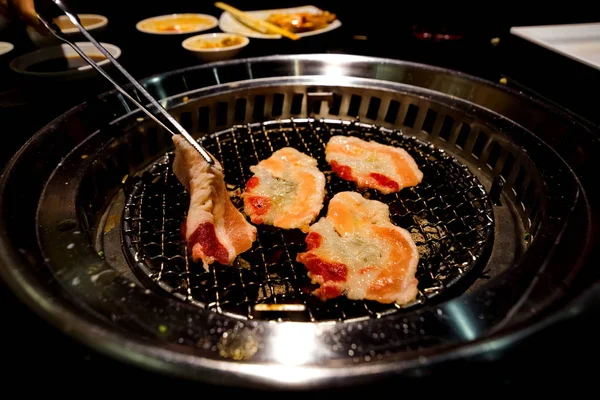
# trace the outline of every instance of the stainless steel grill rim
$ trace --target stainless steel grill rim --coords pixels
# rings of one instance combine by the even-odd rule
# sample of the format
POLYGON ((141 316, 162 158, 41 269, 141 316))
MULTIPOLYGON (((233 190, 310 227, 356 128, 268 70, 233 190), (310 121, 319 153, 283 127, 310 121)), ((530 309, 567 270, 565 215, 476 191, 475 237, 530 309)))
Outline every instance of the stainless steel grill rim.
MULTIPOLYGON (((260 352, 252 362, 235 363, 222 359, 212 351, 225 332, 245 331, 217 315, 201 315, 177 302, 162 301, 150 294, 143 298, 144 289, 130 287, 130 280, 108 272, 110 268, 89 244, 91 226, 79 219, 95 222, 96 204, 84 205, 94 187, 107 188, 123 180, 118 163, 111 166, 107 158, 121 159, 124 125, 108 127, 103 124, 129 112, 117 95, 104 96, 99 104, 81 106, 63 116, 38 134, 11 162, 2 177, 0 207, 2 250, 2 274, 15 290, 38 312, 87 343, 113 355, 146 367, 199 379, 249 385, 309 387, 347 384, 343 377, 353 375, 352 384, 406 370, 417 370, 459 357, 502 349, 512 341, 541 328, 552 320, 532 321, 529 306, 536 305, 535 315, 541 317, 549 305, 560 305, 563 291, 554 290, 556 280, 568 284, 590 248, 587 196, 594 194, 582 192, 570 166, 586 181, 586 162, 573 164, 569 146, 557 147, 552 138, 568 132, 570 137, 584 141, 591 128, 561 111, 499 87, 450 71, 407 63, 358 57, 316 55, 243 60, 168 74, 146 81, 150 88, 168 94, 185 92, 191 87, 205 86, 215 78, 223 84, 246 74, 256 77, 281 74, 298 75, 319 75, 331 65, 345 64, 346 69, 343 73, 401 81, 438 90, 495 109, 498 115, 459 101, 456 109, 494 125, 510 138, 516 138, 534 160, 554 160, 538 163, 543 169, 542 179, 547 186, 540 206, 540 228, 527 253, 517 256, 514 267, 483 288, 393 322, 388 318, 352 324, 354 334, 334 324, 316 329, 305 323, 306 334, 319 349, 310 359, 319 363, 304 367, 295 364, 271 369, 265 364, 281 359, 281 353, 260 352), (65 181, 72 185, 59 197, 66 205, 50 215, 43 212, 55 200, 50 196, 41 198, 38 220, 42 227, 39 243, 45 245, 46 260, 38 248, 33 211, 41 193, 50 194, 65 181), (478 317, 470 320, 470 332, 446 325, 444 335, 429 335, 440 327, 439 321, 459 321, 459 316, 478 317), (570 162, 569 166, 550 148, 500 114, 511 118, 542 136, 570 162), (189 348, 187 331, 191 325, 203 339, 202 347, 189 348), (351 360, 345 355, 351 344, 348 340, 370 345, 357 347, 351 360), (91 184, 87 180, 98 171, 105 171, 104 182, 91 184), (416 335, 413 341, 401 337, 403 323, 416 335), (571 258, 572 263, 556 262, 552 250, 558 246, 563 260, 571 258), (169 329, 163 334, 156 324, 165 320, 168 315, 169 329), (70 253, 59 246, 70 241, 74 244, 70 253), (529 279, 536 274, 544 285, 532 284, 529 279), (75 162, 85 155, 90 156, 83 166, 75 162), (94 168, 74 177, 69 172, 94 168), (26 176, 30 185, 16 189, 26 176), (82 265, 91 266, 88 272, 73 268, 82 265), (95 278, 100 287, 92 286, 89 273, 95 278), (325 362, 332 354, 342 357, 334 361, 325 362), (378 349, 374 357, 369 354, 369 348, 378 349), (184 338, 183 346, 176 345, 178 338, 184 338), (70 287, 76 277, 81 285, 70 287), (151 340, 131 339, 140 335, 151 340), (136 300, 119 303, 120 298, 136 300), (575 224, 566 224, 568 215, 575 224), (37 157, 43 149, 47 157, 37 157), (53 140, 61 132, 61 141, 53 140), (543 261, 544 271, 537 269, 543 261), (560 195, 555 190, 560 182, 560 195)), ((249 331, 255 330, 265 339, 276 336, 290 324, 263 324, 256 321, 246 325, 249 331)), ((445 101, 443 96, 423 91, 424 97, 445 101)), ((120 120, 132 127, 133 115, 120 120)), ((494 187, 506 190, 501 179, 494 187)), ((96 195, 107 196, 116 193, 111 190, 96 195)))

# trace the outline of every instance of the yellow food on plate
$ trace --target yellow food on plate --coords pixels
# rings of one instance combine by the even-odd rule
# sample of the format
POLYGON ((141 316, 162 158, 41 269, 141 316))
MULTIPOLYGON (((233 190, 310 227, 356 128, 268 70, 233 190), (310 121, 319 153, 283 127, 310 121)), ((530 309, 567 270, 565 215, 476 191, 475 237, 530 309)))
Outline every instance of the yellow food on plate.
POLYGON ((230 47, 242 44, 243 42, 241 37, 237 36, 229 36, 222 38, 217 38, 212 40, 208 39, 198 39, 194 41, 190 44, 190 47, 196 49, 213 49, 230 47))

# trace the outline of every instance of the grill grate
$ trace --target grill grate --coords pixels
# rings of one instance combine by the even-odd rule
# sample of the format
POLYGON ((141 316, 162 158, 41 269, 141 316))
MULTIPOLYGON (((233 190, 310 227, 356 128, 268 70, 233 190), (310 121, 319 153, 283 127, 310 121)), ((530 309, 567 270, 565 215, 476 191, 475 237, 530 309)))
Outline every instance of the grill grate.
MULTIPOLYGON (((411 154, 424 174, 423 182, 415 188, 407 188, 397 194, 383 195, 374 190, 359 191, 366 197, 389 204, 392 221, 411 232, 421 256, 417 274, 419 281, 419 295, 415 305, 422 304, 449 288, 488 255, 493 242, 493 219, 492 206, 484 188, 468 169, 442 150, 396 131, 354 121, 302 119, 266 122, 236 127, 201 138, 203 145, 222 162, 234 205, 242 209, 241 190, 251 175, 249 167, 270 156, 273 151, 286 146, 292 146, 314 157, 327 178, 327 195, 321 216, 326 214, 327 200, 340 191, 355 190, 353 184, 340 179, 331 173, 325 158, 324 149, 329 138, 336 134, 351 135, 403 148, 411 154)), ((245 318, 254 318, 254 305, 261 303, 303 304, 310 321, 341 320, 380 316, 398 309, 396 305, 386 305, 370 301, 352 301, 343 297, 323 303, 310 294, 313 289, 304 266, 294 261, 298 252, 304 250, 304 234, 297 230, 288 231, 266 226, 258 226, 258 236, 253 248, 239 257, 234 268, 214 264, 207 273, 201 265, 192 265, 180 232, 189 204, 189 197, 171 170, 173 154, 168 153, 140 176, 133 186, 126 203, 123 228, 129 256, 138 275, 179 298, 211 310, 245 318)))

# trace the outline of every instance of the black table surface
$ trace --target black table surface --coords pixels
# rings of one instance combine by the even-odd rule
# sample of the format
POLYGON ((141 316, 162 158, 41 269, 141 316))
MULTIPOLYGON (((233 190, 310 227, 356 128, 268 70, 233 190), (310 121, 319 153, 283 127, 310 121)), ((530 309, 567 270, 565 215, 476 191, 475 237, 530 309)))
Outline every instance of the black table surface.
MULTIPOLYGON (((428 19, 425 5, 408 7, 401 15, 384 12, 387 2, 370 0, 368 7, 343 7, 339 12, 335 2, 315 1, 314 5, 337 12, 343 26, 319 40, 293 42, 284 40, 268 41, 254 39, 238 58, 277 54, 320 53, 340 53, 392 58, 430 64, 458 70, 494 81, 504 78, 506 84, 564 106, 598 124, 598 113, 577 92, 584 82, 588 90, 599 87, 598 72, 520 41, 509 34, 509 26, 579 22, 587 22, 594 14, 581 9, 579 13, 559 12, 543 15, 532 11, 517 13, 499 10, 494 19, 466 18, 464 10, 453 8, 441 11, 445 18, 428 19), (415 24, 437 30, 443 27, 462 33, 463 40, 448 42, 430 42, 416 39, 413 33, 415 24)), ((104 357, 76 343, 31 313, 0 281, 0 303, 4 316, 0 325, 1 361, 6 366, 1 376, 6 387, 18 384, 26 390, 45 387, 37 385, 28 387, 19 384, 30 382, 46 382, 62 392, 75 381, 98 388, 98 382, 110 382, 110 386, 126 384, 139 390, 152 381, 152 386, 173 384, 180 388, 198 388, 192 383, 184 383, 136 369, 104 357)), ((522 385, 537 389, 563 386, 592 387, 594 383, 587 361, 600 355, 596 340, 599 330, 591 320, 585 318, 566 326, 560 326, 528 341, 503 359, 484 369, 466 367, 442 378, 442 386, 427 388, 443 390, 465 380, 468 373, 470 390, 482 385, 511 390, 522 385)), ((2 138, 0 149, 0 164, 4 164, 37 130, 68 109, 111 88, 104 81, 94 80, 76 84, 46 85, 32 84, 10 70, 7 65, 12 58, 35 49, 20 24, 13 24, 9 29, 0 33, 0 40, 15 43, 15 49, 0 59, 0 131, 2 138)), ((75 12, 104 14, 109 18, 109 25, 100 40, 118 45, 123 51, 120 61, 137 79, 201 63, 181 48, 181 37, 161 38, 136 32, 135 22, 145 17, 177 12, 201 12, 219 16, 221 12, 209 2, 170 1, 150 4, 135 2, 128 8, 119 8, 118 2, 69 1, 75 12)), ((289 1, 253 2, 253 9, 303 5, 289 1)), ((422 380, 403 387, 423 390, 422 380)), ((362 388, 372 393, 375 387, 362 388)))

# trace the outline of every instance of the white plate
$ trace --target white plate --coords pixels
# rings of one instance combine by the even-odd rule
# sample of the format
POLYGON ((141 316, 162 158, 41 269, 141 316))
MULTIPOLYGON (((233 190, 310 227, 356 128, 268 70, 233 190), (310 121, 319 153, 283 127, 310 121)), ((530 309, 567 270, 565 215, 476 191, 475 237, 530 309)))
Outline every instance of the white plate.
MULTIPOLYGON (((42 61, 54 59, 60 57, 73 57, 78 55, 68 44, 63 44, 58 46, 47 47, 28 53, 22 55, 14 59, 10 63, 11 69, 15 72, 33 78, 40 78, 52 80, 72 80, 85 79, 94 76, 98 73, 94 68, 87 64, 76 69, 56 72, 38 72, 27 70, 30 66, 42 61)), ((76 42, 83 52, 89 55, 98 55, 100 53, 92 43, 88 42, 76 42)), ((111 54, 115 59, 119 58, 121 54, 120 48, 114 45, 106 43, 101 43, 111 54)), ((112 65, 107 58, 97 63, 97 65, 106 68, 112 65)))
POLYGON ((534 26, 512 27, 510 33, 555 52, 597 69, 600 69, 600 23, 587 23, 583 24, 550 25, 542 26, 534 26))
POLYGON ((13 50, 14 46, 13 44, 6 42, 0 42, 0 56, 8 53, 13 50))
MULTIPOLYGON (((224 32, 241 34, 248 37, 266 39, 281 39, 282 35, 272 34, 263 34, 245 26, 233 17, 229 12, 225 11, 221 15, 219 19, 219 28, 224 32)), ((252 11, 245 11, 248 15, 261 19, 266 19, 271 13, 293 13, 298 12, 319 13, 323 11, 315 6, 303 6, 301 7, 297 7, 281 9, 276 9, 252 11)), ((303 37, 316 35, 331 31, 342 26, 341 22, 337 19, 326 27, 318 30, 307 32, 298 33, 298 36, 303 37)))

